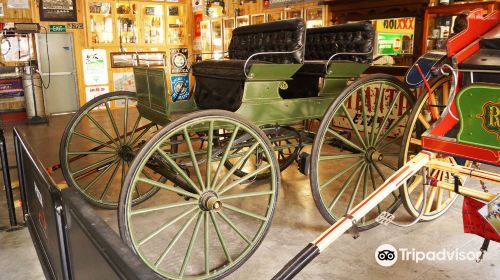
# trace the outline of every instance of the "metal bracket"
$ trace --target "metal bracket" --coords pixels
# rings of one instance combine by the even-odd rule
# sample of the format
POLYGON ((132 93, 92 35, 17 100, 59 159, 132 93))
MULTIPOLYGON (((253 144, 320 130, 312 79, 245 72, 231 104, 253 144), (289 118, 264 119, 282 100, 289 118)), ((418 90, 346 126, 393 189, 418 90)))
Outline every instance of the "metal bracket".
POLYGON ((349 214, 346 214, 345 217, 351 220, 352 226, 349 230, 349 233, 351 233, 353 237, 353 239, 357 239, 360 235, 359 232, 360 232, 358 227, 357 225, 357 221, 354 217, 349 214))

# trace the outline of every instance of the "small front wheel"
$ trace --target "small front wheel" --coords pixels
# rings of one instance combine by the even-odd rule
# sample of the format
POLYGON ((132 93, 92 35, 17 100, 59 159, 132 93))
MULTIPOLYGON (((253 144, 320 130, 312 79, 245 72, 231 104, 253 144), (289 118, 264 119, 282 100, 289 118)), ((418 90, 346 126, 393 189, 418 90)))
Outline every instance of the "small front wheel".
POLYGON ((271 144, 262 130, 233 113, 219 110, 208 110, 192 113, 169 124, 154 136, 138 154, 125 178, 124 188, 120 198, 119 215, 120 233, 123 239, 147 265, 159 274, 169 279, 219 279, 232 272, 244 263, 253 253, 263 240, 269 228, 276 207, 280 178, 279 166, 271 144), (132 204, 134 189, 148 186, 161 189, 155 196, 139 205, 132 204), (235 176, 235 172, 246 162, 256 162, 256 155, 262 155, 269 160, 242 177, 235 176), (141 172, 147 168, 161 174, 168 181, 160 182, 149 179, 141 172), (245 134, 245 149, 240 149, 240 145, 235 140, 245 134), (229 157, 234 164, 229 170, 223 166, 229 157), (252 179, 263 173, 269 173, 268 177, 258 181, 252 179), (176 152, 172 152, 171 145, 177 145, 176 152))

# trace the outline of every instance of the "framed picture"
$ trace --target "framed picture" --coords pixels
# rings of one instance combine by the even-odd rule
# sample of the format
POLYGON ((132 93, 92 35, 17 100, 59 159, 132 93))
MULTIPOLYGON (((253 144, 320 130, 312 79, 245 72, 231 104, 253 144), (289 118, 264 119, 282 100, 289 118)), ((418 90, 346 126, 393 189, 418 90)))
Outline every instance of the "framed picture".
POLYGON ((39 4, 40 20, 43 21, 54 21, 73 22, 77 22, 77 17, 76 0, 39 0, 39 4))
POLYGON ((148 67, 155 66, 165 66, 166 64, 165 58, 166 56, 166 52, 142 52, 138 53, 137 62, 138 60, 138 66, 148 67))
POLYGON ((132 52, 112 52, 110 53, 111 59, 111 67, 114 68, 125 68, 137 66, 137 64, 136 53, 132 52))
POLYGON ((176 6, 169 6, 168 9, 168 15, 171 16, 179 16, 179 8, 176 6))

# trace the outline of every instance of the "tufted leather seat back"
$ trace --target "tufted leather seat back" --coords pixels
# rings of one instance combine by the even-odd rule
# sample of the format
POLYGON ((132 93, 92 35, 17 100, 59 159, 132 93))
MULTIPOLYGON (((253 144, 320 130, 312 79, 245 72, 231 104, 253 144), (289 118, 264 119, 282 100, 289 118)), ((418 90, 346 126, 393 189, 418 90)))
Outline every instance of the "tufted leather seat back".
POLYGON ((302 19, 292 19, 266 23, 239 27, 234 29, 228 51, 230 59, 245 60, 253 54, 261 52, 287 52, 296 50, 302 48, 300 51, 290 54, 260 55, 255 57, 255 60, 268 61, 268 62, 284 64, 297 63, 302 63, 304 59, 304 51, 303 47, 305 42, 305 32, 306 28, 302 19))
MULTIPOLYGON (((355 23, 343 24, 326 27, 313 28, 307 29, 306 43, 305 60, 328 60, 333 54, 341 52, 346 52, 365 53, 370 51, 373 52, 375 32, 373 26, 370 22, 364 22, 360 23, 355 23)), ((335 60, 348 60, 363 63, 372 63, 372 54, 364 56, 349 56, 341 55, 333 59, 335 60)))

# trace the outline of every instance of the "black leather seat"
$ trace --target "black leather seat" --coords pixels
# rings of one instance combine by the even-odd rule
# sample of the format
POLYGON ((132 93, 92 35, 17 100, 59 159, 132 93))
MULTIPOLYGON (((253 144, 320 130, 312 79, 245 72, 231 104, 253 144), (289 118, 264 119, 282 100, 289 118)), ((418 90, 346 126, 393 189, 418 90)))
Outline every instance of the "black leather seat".
POLYGON ((327 27, 311 28, 306 30, 305 60, 303 65, 293 77, 293 81, 288 81, 289 86, 287 90, 280 90, 281 97, 285 99, 292 98, 299 98, 314 97, 318 95, 320 78, 326 76, 326 64, 332 55, 338 53, 370 53, 362 56, 346 55, 340 55, 331 60, 339 62, 344 61, 348 62, 371 63, 373 58, 372 56, 375 34, 373 26, 370 22, 356 23, 343 24, 327 27))
POLYGON ((228 52, 230 59, 218 60, 207 60, 193 64, 192 72, 196 80, 194 97, 198 107, 202 109, 219 109, 235 111, 241 106, 244 82, 246 81, 245 70, 248 72, 252 64, 265 64, 272 63, 283 64, 302 63, 304 58, 305 24, 301 19, 286 20, 247 26, 236 28, 233 32, 228 52), (272 52, 294 52, 287 54, 275 54, 259 55, 248 62, 246 70, 244 67, 246 60, 255 53, 272 52))

